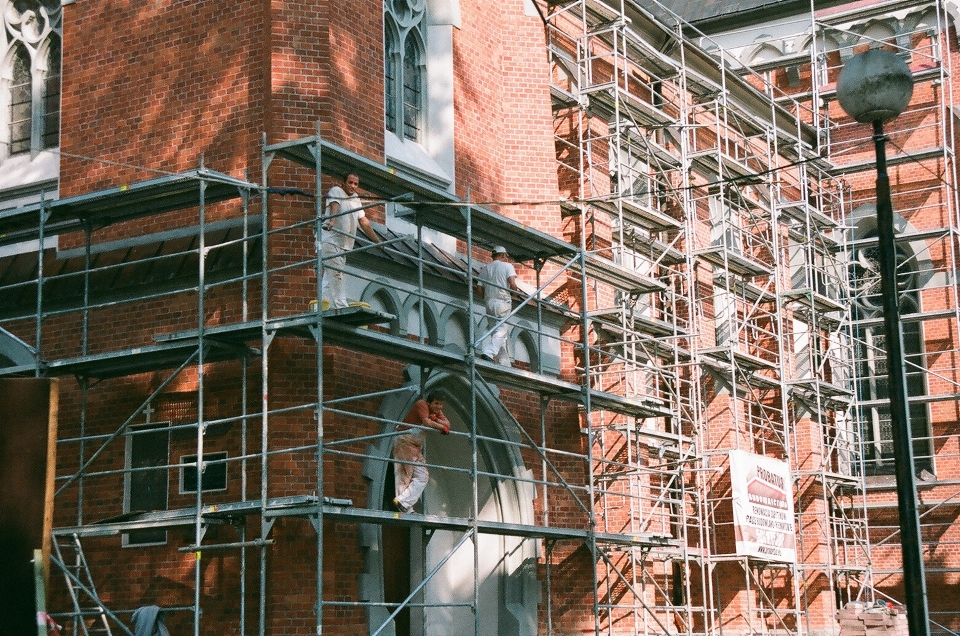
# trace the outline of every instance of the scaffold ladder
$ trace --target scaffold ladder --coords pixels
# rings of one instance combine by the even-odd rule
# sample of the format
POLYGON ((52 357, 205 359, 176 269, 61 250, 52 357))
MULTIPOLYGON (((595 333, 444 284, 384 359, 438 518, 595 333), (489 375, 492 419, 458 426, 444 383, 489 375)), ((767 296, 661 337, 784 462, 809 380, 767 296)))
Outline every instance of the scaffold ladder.
POLYGON ((99 597, 78 535, 74 534, 59 536, 54 534, 52 542, 54 553, 51 558, 64 574, 65 583, 74 608, 72 633, 85 636, 98 635, 112 636, 109 618, 115 620, 123 629, 126 634, 132 634, 106 607, 99 597), (92 601, 92 605, 85 604, 92 601))

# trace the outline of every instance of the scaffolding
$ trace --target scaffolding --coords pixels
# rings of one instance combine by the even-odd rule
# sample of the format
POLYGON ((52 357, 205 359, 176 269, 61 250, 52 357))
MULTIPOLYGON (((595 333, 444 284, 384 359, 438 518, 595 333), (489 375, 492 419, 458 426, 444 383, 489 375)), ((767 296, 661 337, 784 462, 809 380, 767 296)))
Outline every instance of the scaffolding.
MULTIPOLYGON (((926 562, 929 589, 945 588, 957 565, 940 556, 958 541, 950 530, 957 516, 955 461, 952 406, 957 399, 957 339, 943 335, 956 332, 958 323, 955 271, 957 251, 956 130, 951 73, 956 50, 955 33, 946 4, 938 2, 903 3, 883 2, 874 5, 815 12, 804 28, 798 19, 789 37, 763 37, 744 49, 722 51, 735 64, 751 64, 750 55, 757 56, 751 71, 779 103, 822 130, 821 155, 829 161, 809 176, 815 182, 835 184, 829 188, 834 204, 805 195, 797 200, 812 204, 806 213, 792 206, 782 210, 794 219, 791 231, 804 233, 810 240, 791 239, 790 265, 795 279, 797 251, 803 249, 809 262, 807 310, 792 315, 810 324, 809 335, 795 334, 815 356, 797 361, 802 375, 793 383, 795 403, 825 427, 819 468, 797 468, 823 486, 823 522, 837 529, 829 534, 830 551, 848 554, 833 565, 837 604, 864 599, 857 589, 866 586, 878 599, 899 601, 903 598, 895 495, 890 482, 892 446, 886 389, 883 337, 875 304, 879 294, 875 263, 874 159, 868 130, 846 118, 836 102, 836 82, 844 61, 867 48, 883 46, 903 57, 914 77, 914 98, 902 116, 889 125, 888 144, 893 154, 890 173, 897 176, 892 198, 896 216, 904 339, 910 343, 907 372, 923 542, 929 552, 926 562), (816 346, 816 327, 802 316, 815 316, 826 339, 816 346), (815 384, 804 378, 801 367, 820 369, 815 384), (841 314, 829 309, 837 300, 846 307, 841 314), (851 589, 840 584, 852 578, 860 579, 851 589), (781 52, 765 58, 764 50, 781 52)), ((958 618, 951 600, 931 595, 931 633, 954 633, 958 618)))
MULTIPOLYGON (((396 168, 315 136, 263 145, 260 184, 205 169, 0 212, 0 246, 36 239, 40 249, 6 258, 0 347, 14 363, 0 374, 74 376, 64 409, 78 418, 59 441, 53 556, 64 585, 52 594, 68 634, 131 633, 122 583, 103 576, 120 545, 129 547, 129 566, 192 582, 189 601, 166 609, 200 635, 208 618, 227 612, 207 589, 207 562, 227 554, 236 567, 225 576, 237 633, 272 633, 289 605, 276 572, 298 577, 309 598, 316 633, 364 623, 370 633, 429 633, 444 624, 473 634, 591 632, 596 634, 813 633, 831 624, 832 610, 852 600, 874 601, 895 539, 874 516, 892 504, 868 495, 866 477, 883 462, 884 435, 864 441, 865 421, 882 426, 881 396, 865 393, 878 371, 876 317, 870 314, 869 228, 855 227, 864 196, 849 178, 872 167, 862 154, 863 133, 838 122, 830 88, 862 13, 811 19, 811 45, 796 64, 744 65, 715 57, 630 2, 548 2, 544 10, 561 202, 553 206, 574 240, 560 239, 396 168), (740 450, 788 464, 797 543, 794 561, 744 556, 736 548, 729 455, 740 450), (326 181, 358 174, 369 205, 411 222, 414 236, 379 227, 380 244, 359 239, 342 269, 359 304, 336 310, 319 303, 322 272, 339 267, 316 249, 326 181), (451 437, 428 442, 427 466, 437 481, 415 514, 391 509, 395 428, 416 398, 431 391, 448 398, 451 437), (488 321, 473 289, 480 263, 493 245, 503 245, 534 279, 502 321, 488 321), (516 366, 495 365, 478 356, 498 322, 508 324, 516 366), (162 318, 108 333, 99 326, 130 310, 162 318), (175 219, 178 229, 125 239, 127 227, 156 219, 175 219), (156 508, 138 510, 130 492, 145 492, 164 483, 156 508), (291 537, 307 525, 314 553, 290 555, 291 537), (809 91, 778 89, 793 74, 809 79, 809 91), (414 556, 404 570, 385 554, 397 547, 414 556), (67 250, 47 246, 55 235, 79 237, 67 250), (437 235, 456 239, 456 254, 435 247, 437 235)), ((895 194, 895 207, 908 222, 939 196, 943 215, 904 237, 904 288, 917 303, 903 318, 922 334, 960 324, 954 271, 957 230, 952 102, 946 94, 917 119, 937 142, 897 156, 929 167, 929 184, 895 194)), ((956 337, 949 348, 911 357, 913 408, 929 410, 958 396, 956 337)), ((918 82, 948 87, 950 51, 943 6, 936 3, 904 43, 933 38, 929 51, 912 49, 918 82)), ((950 522, 937 514, 956 505, 947 474, 922 496, 928 538, 950 522)))
MULTIPOLYGON (((927 548, 928 587, 935 590, 947 589, 956 564, 942 556, 957 540, 953 532, 957 511, 953 422, 956 397, 956 340, 943 335, 957 332, 957 291, 953 274, 956 256, 956 215, 955 119, 951 77, 956 32, 944 3, 930 2, 902 4, 889 2, 815 13, 806 28, 784 29, 790 36, 756 38, 748 47, 720 51, 735 65, 748 65, 771 96, 781 89, 790 93, 775 100, 822 129, 821 154, 830 161, 822 172, 839 185, 838 194, 847 200, 840 216, 831 213, 838 269, 827 260, 814 271, 830 290, 835 271, 848 280, 845 321, 819 358, 835 370, 823 379, 846 390, 824 387, 818 402, 853 399, 828 428, 818 477, 825 485, 826 522, 843 529, 833 538, 834 550, 847 550, 845 537, 857 537, 855 563, 870 564, 870 594, 896 602, 903 598, 894 493, 889 478, 892 453, 890 424, 886 406, 884 347, 876 309, 875 239, 873 193, 874 159, 868 145, 870 132, 846 119, 836 103, 835 84, 843 62, 866 48, 884 46, 903 57, 914 75, 914 98, 904 115, 890 125, 889 140, 897 182, 893 196, 897 219, 904 334, 911 347, 908 357, 908 382, 915 443, 917 483, 922 512, 922 542, 927 548), (840 349, 848 349, 845 376, 837 376, 835 364, 825 359, 840 349), (849 485, 850 465, 853 477, 865 477, 861 485, 849 485)), ((931 594, 931 632, 953 633, 958 623, 954 603, 947 592, 931 594)), ((827 220, 810 213, 808 221, 827 228, 827 220)), ((837 593, 837 604, 864 598, 837 593)), ((817 203, 820 210, 837 209, 817 203)))
MULTIPOLYGON (((536 557, 542 546, 546 585, 573 577, 550 573, 586 547, 590 563, 605 564, 583 589, 593 598, 594 632, 623 621, 614 595, 625 585, 657 610, 645 616, 661 624, 689 614, 687 604, 661 598, 674 561, 685 556, 696 502, 683 470, 694 454, 693 440, 666 425, 675 418, 672 401, 684 382, 668 373, 655 383, 642 378, 648 372, 593 336, 592 326, 564 335, 570 320, 592 324, 587 302, 560 305, 544 293, 558 278, 574 279, 586 299, 589 279, 619 285, 635 294, 663 289, 664 284, 407 177, 385 166, 314 137, 265 146, 261 186, 203 170, 12 211, 5 217, 6 243, 82 230, 83 248, 18 255, 21 262, 35 258, 33 281, 7 286, 37 304, 11 303, 5 321, 10 337, 34 323, 33 362, 6 368, 5 374, 73 375, 78 381, 79 432, 58 441, 57 516, 76 520, 54 528, 54 555, 73 611, 56 615, 71 633, 124 632, 131 608, 112 606, 120 591, 96 577, 117 546, 161 545, 180 535, 194 573, 193 602, 165 610, 190 614, 198 634, 204 606, 201 554, 238 554, 239 629, 267 632, 268 558, 278 520, 308 519, 316 534, 316 573, 323 572, 329 521, 351 526, 368 554, 399 526, 423 543, 422 583, 401 599, 363 592, 344 601, 315 575, 316 629, 341 612, 364 611, 371 634, 393 629, 401 612, 426 625, 438 609, 449 613, 472 607, 472 631, 484 634, 481 548, 493 546, 503 556, 508 590, 526 610, 521 633, 536 631, 536 557), (269 167, 280 159, 313 171, 317 193, 322 174, 357 173, 380 206, 402 197, 406 216, 420 228, 457 236, 471 255, 477 246, 504 245, 516 260, 533 264, 538 284, 509 319, 527 368, 502 367, 477 358, 474 346, 491 332, 477 332, 481 311, 471 299, 475 270, 471 257, 451 257, 422 241, 381 228, 383 243, 358 246, 347 269, 368 278, 364 305, 329 311, 310 301, 327 263, 312 246, 323 198, 314 195, 311 213, 293 221, 268 206, 271 196, 302 196, 304 191, 268 185, 269 167), (428 468, 461 488, 457 512, 399 515, 372 493, 385 493, 394 429, 413 399, 431 389, 448 396, 465 392, 452 436, 469 461, 459 467, 432 458, 428 468), (396 388, 351 394, 328 384, 349 366, 325 361, 332 347, 377 356, 406 374, 396 388), (140 307, 172 303, 189 314, 144 345, 135 331, 97 339, 96 324, 129 299, 140 307), (272 383, 271 352, 286 345, 314 357, 314 390, 293 398, 272 383), (196 211, 196 225, 147 237, 93 242, 92 230, 177 211, 196 211), (165 486, 179 481, 180 489, 151 510, 137 510, 131 500, 104 519, 103 492, 129 491, 159 473, 165 486), (150 390, 118 423, 99 424, 108 403, 94 393, 138 374, 151 375, 150 390), (473 546, 473 598, 440 598, 428 583, 471 542, 473 546), (535 425, 519 423, 496 397, 502 388, 536 396, 540 415, 535 425), (158 437, 193 440, 193 452, 177 460, 136 457, 158 437), (558 401, 583 410, 584 426, 573 434, 547 429, 548 412, 558 401), (464 314, 463 350, 439 347, 437 318, 452 311, 464 314), (239 399, 231 414, 218 407, 217 374, 239 384, 239 399), (401 287, 380 286, 375 260, 404 270, 401 287), (331 469, 363 476, 373 485, 368 493, 327 475, 331 469), (484 508, 491 495, 511 501, 519 509, 492 519, 484 508), (581 361, 570 382, 558 373, 563 349, 581 361), (314 430, 289 440, 284 422, 314 421, 314 430), (70 321, 80 326, 77 344, 50 337, 70 321), (288 288, 312 279, 314 291, 288 304, 288 288), (240 200, 241 217, 221 220, 218 204, 240 200), (289 242, 302 246, 295 255, 273 260, 271 248, 289 242), (240 487, 218 495, 227 470, 239 472, 240 487), (450 548, 429 567, 427 544, 446 545, 450 548), (625 579, 616 564, 626 555, 639 567, 625 579), (666 463, 639 471, 640 459, 657 453, 666 463), (305 471, 288 469, 291 463, 312 466, 312 486, 301 482, 305 471), (623 491, 607 477, 628 475, 633 487, 623 491), (197 281, 170 280, 171 272, 195 272, 197 281), (169 283, 133 290, 153 276, 169 283), (564 447, 584 440, 586 455, 564 447), (248 518, 259 519, 258 532, 248 526, 248 518), (438 302, 438 287, 450 296, 438 302)), ((387 564, 366 555, 364 576, 383 575, 387 564)), ((188 567, 167 555, 169 569, 188 567)), ((553 595, 544 600, 551 621, 553 595)))
POLYGON ((560 184, 580 206, 568 205, 596 250, 609 244, 616 258, 643 272, 657 272, 668 288, 653 298, 614 297, 620 306, 599 315, 631 317, 624 355, 639 367, 650 357, 633 342, 657 340, 659 371, 682 379, 675 426, 691 438, 698 452, 688 467, 695 477, 696 521, 707 530, 679 566, 699 569, 706 603, 689 609, 700 612, 704 632, 724 626, 753 631, 830 629, 828 624, 809 624, 826 595, 840 605, 851 600, 873 600, 859 430, 853 416, 856 366, 854 332, 849 313, 849 238, 843 224, 851 210, 850 188, 821 155, 819 99, 785 94, 771 71, 749 69, 703 37, 718 59, 705 60, 703 50, 689 44, 698 35, 675 15, 676 34, 633 3, 585 1, 551 3, 547 21, 560 184), (794 482, 799 555, 796 564, 739 556, 732 546, 731 492, 726 459, 736 449, 788 462, 794 482), (665 318, 666 329, 648 334, 641 318, 665 318), (742 579, 735 592, 723 583, 742 579))

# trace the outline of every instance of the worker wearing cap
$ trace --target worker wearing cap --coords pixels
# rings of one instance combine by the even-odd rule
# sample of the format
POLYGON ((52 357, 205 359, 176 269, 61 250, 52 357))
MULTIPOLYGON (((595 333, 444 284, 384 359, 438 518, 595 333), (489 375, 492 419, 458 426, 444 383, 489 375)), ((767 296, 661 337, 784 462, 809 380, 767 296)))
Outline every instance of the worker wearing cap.
MULTIPOLYGON (((509 262, 506 249, 500 245, 492 249, 492 261, 483 267, 478 274, 477 293, 483 295, 486 307, 488 326, 492 326, 510 313, 512 306, 510 290, 520 291, 516 281, 517 275, 513 264, 509 262)), ((503 323, 481 344, 481 358, 508 366, 512 365, 508 346, 508 325, 503 323)))

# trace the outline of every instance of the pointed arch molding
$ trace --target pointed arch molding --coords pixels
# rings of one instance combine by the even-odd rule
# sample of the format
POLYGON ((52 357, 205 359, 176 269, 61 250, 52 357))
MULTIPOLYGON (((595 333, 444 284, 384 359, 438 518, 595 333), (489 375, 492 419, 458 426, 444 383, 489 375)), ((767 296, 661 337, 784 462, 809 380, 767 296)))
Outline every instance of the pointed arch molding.
MULTIPOLYGON (((490 478, 491 497, 495 504, 497 521, 510 524, 533 525, 535 520, 533 506, 535 491, 518 448, 521 441, 516 420, 500 400, 497 387, 480 382, 475 388, 477 409, 478 437, 505 440, 507 444, 494 444, 478 441, 478 451, 486 465, 483 470, 492 475, 504 475, 502 479, 490 478)), ((536 635, 537 609, 540 589, 536 574, 537 546, 534 540, 508 536, 498 537, 500 553, 495 558, 501 565, 491 577, 497 577, 497 608, 480 608, 486 613, 496 610, 499 634, 536 635)), ((359 586, 362 599, 379 603, 384 599, 384 564, 381 526, 374 524, 360 524, 359 539, 364 556, 364 570, 360 577, 359 586)), ((469 433, 456 427, 456 421, 469 422, 471 391, 469 380, 464 375, 441 371, 430 374, 423 383, 423 394, 434 392, 443 395, 446 411, 455 425, 454 432, 469 433)), ((393 484, 386 484, 393 436, 386 436, 367 448, 364 474, 368 489, 367 507, 377 509, 381 507, 384 488, 393 488, 393 484)), ((421 393, 419 368, 410 366, 406 371, 408 382, 383 400, 377 415, 385 420, 401 421, 421 393)), ((367 622, 370 633, 377 630, 389 617, 391 609, 383 606, 367 605, 367 622)), ((442 471, 431 469, 431 486, 435 479, 442 478, 442 471)), ((382 433, 392 432, 394 425, 385 423, 382 433)), ((427 449, 427 464, 436 462, 427 449)), ((439 437, 432 436, 428 438, 428 445, 439 437)), ((383 633, 394 633, 391 625, 383 633)))
MULTIPOLYGON (((952 20, 955 25, 960 24, 960 0, 944 0, 944 8, 952 20)), ((960 31, 958 31, 958 41, 960 41, 960 31)))

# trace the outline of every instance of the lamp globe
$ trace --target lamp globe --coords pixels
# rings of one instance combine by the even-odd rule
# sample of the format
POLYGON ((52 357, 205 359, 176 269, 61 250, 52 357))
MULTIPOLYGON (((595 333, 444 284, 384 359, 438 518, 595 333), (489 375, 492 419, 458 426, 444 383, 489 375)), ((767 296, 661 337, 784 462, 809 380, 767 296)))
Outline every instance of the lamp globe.
POLYGON ((837 82, 837 95, 839 103, 845 112, 856 121, 861 123, 884 122, 893 119, 903 112, 909 103, 913 92, 913 80, 911 72, 903 59, 892 52, 882 49, 871 49, 853 57, 844 64, 837 82))

